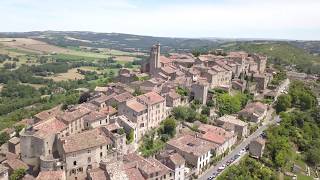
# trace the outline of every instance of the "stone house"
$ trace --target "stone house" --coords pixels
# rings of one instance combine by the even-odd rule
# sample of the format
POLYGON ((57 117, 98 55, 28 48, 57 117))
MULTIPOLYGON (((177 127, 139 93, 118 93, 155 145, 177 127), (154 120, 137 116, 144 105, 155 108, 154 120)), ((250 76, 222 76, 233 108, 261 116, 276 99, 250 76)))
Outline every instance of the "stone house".
POLYGON ((249 150, 250 156, 257 158, 258 158, 262 157, 265 146, 266 141, 264 141, 266 140, 260 137, 259 137, 255 139, 250 142, 249 146, 249 150))
POLYGON ((8 142, 8 150, 9 152, 14 153, 18 155, 20 154, 20 138, 16 137, 11 138, 8 142))
POLYGON ((201 132, 196 135, 200 138, 213 144, 212 146, 216 156, 218 156, 222 154, 226 151, 231 149, 232 146, 236 143, 237 139, 237 135, 232 132, 227 131, 222 128, 215 126, 205 124, 201 124, 198 128, 199 132, 201 132))
POLYGON ((68 179, 85 179, 87 170, 99 167, 99 161, 106 161, 109 156, 113 156, 112 151, 113 144, 111 140, 101 129, 97 128, 91 130, 85 131, 81 133, 76 134, 65 137, 59 139, 57 146, 61 157, 64 163, 64 170, 68 179))
POLYGON ((125 168, 125 170, 129 178, 130 179, 131 179, 136 176, 141 178, 142 175, 143 179, 150 180, 161 180, 159 179, 166 180, 171 180, 173 179, 174 171, 169 168, 163 164, 159 161, 153 158, 150 158, 146 159, 134 153, 130 153, 132 154, 125 155, 123 159, 125 168))
POLYGON ((259 102, 255 102, 247 104, 245 108, 238 113, 239 117, 241 117, 249 121, 253 122, 258 123, 265 118, 267 114, 268 106, 259 102))
POLYGON ((156 155, 156 159, 160 161, 160 162, 174 171, 174 180, 184 180, 185 178, 185 159, 179 154, 175 151, 169 150, 164 150, 166 151, 162 151, 160 154, 156 155))
POLYGON ((181 96, 173 90, 174 91, 170 91, 166 96, 166 106, 171 107, 176 107, 180 105, 181 105, 181 96))
POLYGON ((200 174, 210 162, 210 158, 212 157, 212 153, 211 152, 213 144, 196 136, 188 135, 184 135, 175 139, 169 140, 166 145, 167 150, 174 150, 184 158, 187 164, 195 168, 195 172, 196 174, 200 174))
POLYGON ((227 130, 227 131, 231 131, 237 134, 238 138, 240 139, 243 137, 247 137, 249 134, 248 127, 248 123, 242 121, 236 117, 231 115, 224 115, 216 120, 217 125, 227 130))

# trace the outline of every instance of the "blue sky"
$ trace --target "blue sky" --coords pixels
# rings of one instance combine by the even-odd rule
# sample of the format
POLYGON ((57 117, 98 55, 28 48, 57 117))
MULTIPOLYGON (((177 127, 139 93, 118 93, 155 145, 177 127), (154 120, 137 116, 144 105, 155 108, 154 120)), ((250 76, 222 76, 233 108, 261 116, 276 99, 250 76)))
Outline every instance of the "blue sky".
POLYGON ((315 40, 320 40, 320 0, 0 0, 0 17, 1 23, 0 32, 6 32, 13 31, 18 32, 42 30, 67 30, 127 33, 145 35, 177 37, 212 37, 235 38, 261 38, 315 40))

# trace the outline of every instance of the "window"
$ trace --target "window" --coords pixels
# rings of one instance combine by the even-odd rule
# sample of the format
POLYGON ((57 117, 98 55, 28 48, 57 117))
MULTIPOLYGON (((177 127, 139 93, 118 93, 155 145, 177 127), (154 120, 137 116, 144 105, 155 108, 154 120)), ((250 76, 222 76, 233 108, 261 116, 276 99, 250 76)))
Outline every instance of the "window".
POLYGON ((91 153, 91 150, 89 150, 86 152, 91 153))
POLYGON ((74 160, 73 165, 76 166, 77 164, 76 160, 75 162, 74 160))
POLYGON ((74 154, 71 156, 76 157, 76 154, 74 154))
POLYGON ((103 155, 102 151, 101 153, 100 151, 100 157, 104 156, 103 155))
POLYGON ((87 159, 88 163, 91 163, 91 157, 88 157, 88 161, 87 159))

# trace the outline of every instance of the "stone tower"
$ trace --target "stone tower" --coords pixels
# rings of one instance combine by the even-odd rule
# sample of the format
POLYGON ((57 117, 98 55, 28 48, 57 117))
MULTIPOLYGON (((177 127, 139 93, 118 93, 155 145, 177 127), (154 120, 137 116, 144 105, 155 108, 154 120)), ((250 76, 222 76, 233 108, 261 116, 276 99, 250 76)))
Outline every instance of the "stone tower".
POLYGON ((154 74, 158 71, 156 70, 161 67, 160 62, 160 43, 157 44, 153 46, 152 47, 150 53, 150 58, 149 62, 150 66, 150 74, 154 74))

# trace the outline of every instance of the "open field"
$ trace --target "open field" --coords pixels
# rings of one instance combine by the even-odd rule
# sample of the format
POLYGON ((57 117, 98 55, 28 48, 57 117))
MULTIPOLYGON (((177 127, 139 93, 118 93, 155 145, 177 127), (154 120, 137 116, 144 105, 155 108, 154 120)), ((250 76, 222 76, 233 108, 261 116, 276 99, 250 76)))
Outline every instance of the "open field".
POLYGON ((63 54, 80 56, 98 58, 106 58, 107 56, 103 54, 95 53, 80 51, 73 50, 52 45, 50 45, 44 42, 32 39, 24 38, 0 38, 0 43, 9 48, 13 49, 17 49, 33 53, 42 54, 63 54))
POLYGON ((56 74, 52 76, 44 77, 44 78, 48 79, 52 79, 52 80, 57 82, 61 81, 74 80, 84 79, 84 75, 79 74, 76 70, 80 68, 74 68, 67 71, 69 72, 66 73, 62 73, 56 74))

